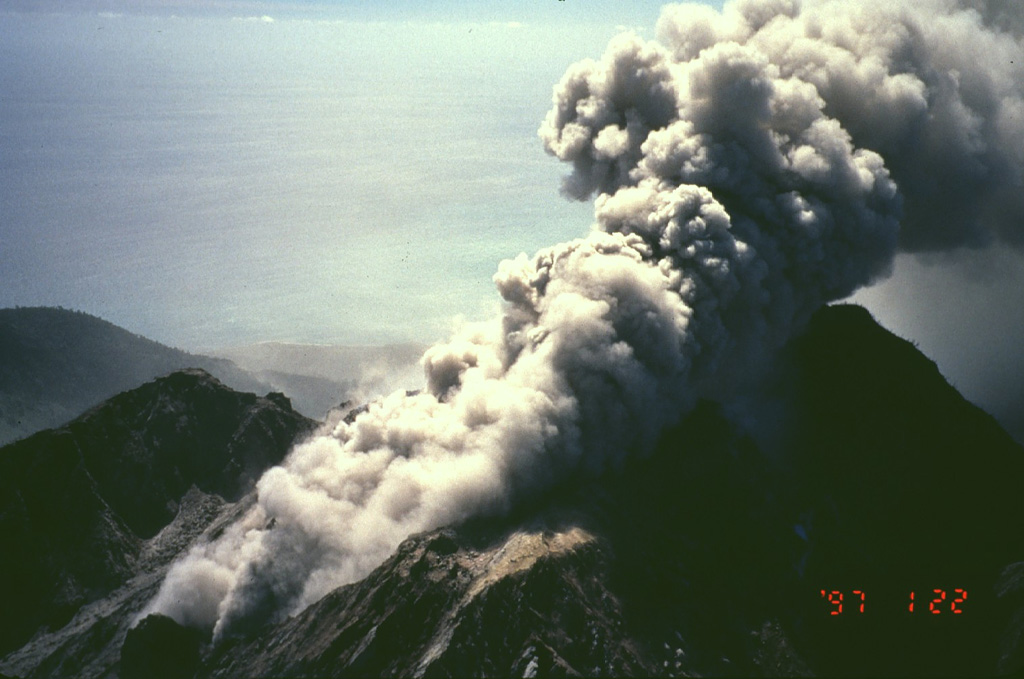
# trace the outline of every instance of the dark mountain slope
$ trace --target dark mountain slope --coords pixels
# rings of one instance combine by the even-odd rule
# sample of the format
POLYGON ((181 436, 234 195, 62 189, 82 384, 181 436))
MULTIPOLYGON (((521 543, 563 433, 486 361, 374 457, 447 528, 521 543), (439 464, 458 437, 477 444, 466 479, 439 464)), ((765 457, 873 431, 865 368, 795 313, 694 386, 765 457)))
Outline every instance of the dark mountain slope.
POLYGON ((1024 559, 1023 506, 1011 490, 1024 472, 1024 453, 991 418, 960 397, 913 346, 882 329, 861 309, 841 306, 822 310, 780 359, 777 374, 738 424, 733 409, 705 403, 665 436, 654 455, 605 478, 558 489, 503 520, 477 521, 411 538, 367 580, 339 589, 294 618, 209 651, 199 676, 586 675, 985 675, 1015 667, 1012 609, 996 600, 996 583, 1003 568, 1024 559), (966 589, 971 595, 962 616, 927 611, 933 588, 966 589), (855 606, 836 618, 820 589, 869 592, 866 613, 858 618, 855 606), (915 589, 920 599, 916 617, 908 612, 906 596, 915 589))
POLYGON ((298 433, 311 430, 314 423, 293 411, 286 397, 273 393, 264 398, 229 390, 208 374, 197 369, 177 372, 111 399, 64 427, 75 439, 87 466, 113 510, 123 517, 136 535, 148 539, 174 517, 173 500, 179 497, 193 484, 232 502, 251 489, 263 470, 279 462, 298 433))
MULTIPOLYGON (((214 648, 168 619, 150 618, 126 635, 127 626, 159 586, 160 569, 138 566, 158 552, 164 565, 198 534, 189 522, 211 530, 240 515, 250 498, 222 511, 197 489, 190 491, 173 523, 147 542, 113 508, 118 501, 102 499, 115 524, 99 536, 115 549, 121 536, 141 555, 123 560, 137 575, 110 595, 83 607, 64 631, 37 639, 0 662, 4 672, 36 676, 166 676, 235 677, 264 676, 830 675, 987 675, 1024 668, 1023 506, 1014 490, 1024 470, 1024 453, 991 418, 960 397, 913 346, 882 329, 861 309, 840 306, 822 310, 781 355, 773 375, 755 393, 727 405, 704 403, 663 436, 654 454, 598 479, 577 479, 532 500, 505 517, 473 520, 409 538, 387 562, 362 581, 342 587, 291 619, 226 640, 214 648), (819 592, 844 591, 848 599, 842 616, 819 592), (928 607, 936 587, 950 594, 934 615, 928 607), (970 593, 957 615, 949 607, 957 587, 970 593), (908 592, 918 593, 916 614, 908 613, 908 592), (863 615, 853 590, 867 592, 863 615)), ((171 407, 159 436, 133 438, 126 460, 90 477, 98 494, 120 470, 183 426, 210 408, 171 407)), ((144 404, 125 404, 117 417, 136 423, 149 419, 144 404)), ((176 492, 141 474, 128 477, 159 497, 176 492)), ((215 484, 230 478, 227 465, 202 467, 215 484)), ((132 512, 155 512, 158 501, 132 512)), ((202 388, 188 397, 202 402, 202 388)))
MULTIPOLYGON (((831 514, 845 523, 837 532, 849 537, 850 532, 894 536, 885 553, 917 571, 940 555, 943 562, 959 568, 982 559, 999 565, 1018 552, 1008 550, 1007 535, 1024 536, 1024 518, 1018 484, 1024 469, 1021 449, 990 415, 971 405, 943 379, 935 365, 912 346, 872 323, 866 311, 857 306, 836 306, 817 316, 806 334, 793 347, 801 383, 795 414, 802 426, 792 428, 803 485, 812 496, 830 498, 831 514)), ((847 549, 835 558, 849 564, 862 561, 847 549)))
POLYGON ((117 396, 57 430, 47 430, 0 449, 0 598, 5 604, 0 626, 0 654, 22 645, 38 627, 59 628, 84 604, 104 596, 135 574, 143 543, 175 518, 184 495, 193 487, 234 502, 249 490, 262 471, 281 460, 296 436, 309 431, 314 423, 294 412, 284 397, 272 394, 265 398, 230 391, 205 372, 194 370, 175 373, 117 396))
POLYGON ((60 425, 103 400, 167 373, 184 368, 203 368, 235 389, 265 393, 268 388, 227 360, 194 355, 159 344, 91 315, 57 308, 0 309, 0 445, 42 429, 60 425))

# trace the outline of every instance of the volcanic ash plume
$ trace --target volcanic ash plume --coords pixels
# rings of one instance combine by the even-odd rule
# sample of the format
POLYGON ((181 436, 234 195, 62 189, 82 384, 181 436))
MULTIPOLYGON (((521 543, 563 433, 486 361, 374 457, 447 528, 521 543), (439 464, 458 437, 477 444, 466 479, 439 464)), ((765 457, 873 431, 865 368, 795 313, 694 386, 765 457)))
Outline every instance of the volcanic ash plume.
POLYGON ((802 325, 814 309, 886 274, 896 249, 924 250, 1005 241, 1021 244, 1024 218, 1024 54, 1016 15, 935 2, 924 7, 842 2, 800 4, 782 1, 729 4, 722 13, 698 5, 665 8, 654 43, 629 35, 615 39, 602 59, 573 65, 554 91, 554 105, 539 131, 547 150, 573 166, 563 190, 577 199, 595 195, 596 224, 585 237, 503 263, 494 279, 506 306, 500 318, 469 327, 423 356, 427 386, 421 393, 396 392, 330 432, 297 446, 283 465, 267 472, 258 484, 258 502, 245 518, 174 566, 150 608, 223 637, 300 610, 332 589, 365 576, 409 534, 479 514, 503 512, 516 500, 574 475, 599 473, 650 450, 659 433, 700 397, 723 398, 802 325))

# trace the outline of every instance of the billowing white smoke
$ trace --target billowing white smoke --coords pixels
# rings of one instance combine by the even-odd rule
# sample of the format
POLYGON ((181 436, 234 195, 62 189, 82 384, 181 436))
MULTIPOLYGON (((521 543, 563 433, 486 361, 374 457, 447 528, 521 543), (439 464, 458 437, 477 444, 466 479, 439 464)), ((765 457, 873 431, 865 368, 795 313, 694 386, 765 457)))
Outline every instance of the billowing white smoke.
POLYGON ((555 89, 553 108, 539 131, 548 151, 574 165, 564 189, 578 199, 596 193, 596 224, 587 237, 502 263, 494 279, 506 306, 501 318, 468 328, 424 355, 427 389, 414 395, 398 391, 327 434, 300 445, 258 483, 258 503, 245 518, 174 566, 150 608, 221 636, 298 611, 339 585, 362 578, 410 534, 485 512, 501 512, 518 499, 575 474, 594 474, 650 450, 660 430, 676 421, 697 398, 722 396, 773 353, 821 304, 848 294, 887 272, 896 248, 922 249, 979 244, 996 238, 1020 243, 1024 229, 1024 52, 1013 14, 989 26, 978 11, 938 2, 919 7, 844 2, 799 4, 780 0, 729 4, 722 14, 702 6, 666 7, 659 25, 660 44, 626 35, 613 41, 603 59, 574 65, 555 89))

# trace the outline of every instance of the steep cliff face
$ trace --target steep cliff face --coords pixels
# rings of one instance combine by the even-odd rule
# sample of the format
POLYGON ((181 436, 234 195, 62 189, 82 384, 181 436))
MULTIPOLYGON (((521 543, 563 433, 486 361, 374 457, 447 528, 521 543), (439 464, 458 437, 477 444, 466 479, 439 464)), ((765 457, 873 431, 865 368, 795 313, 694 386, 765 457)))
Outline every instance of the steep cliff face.
POLYGON ((0 560, 0 592, 5 612, 0 630, 0 653, 19 647, 39 628, 55 630, 63 626, 81 606, 104 597, 131 578, 150 557, 154 537, 187 509, 185 499, 192 487, 191 503, 201 505, 200 495, 234 502, 247 492, 264 469, 281 460, 297 436, 310 430, 314 423, 295 413, 280 394, 262 398, 229 390, 202 370, 175 373, 113 398, 59 429, 45 431, 0 449, 0 537, 4 546, 0 560))

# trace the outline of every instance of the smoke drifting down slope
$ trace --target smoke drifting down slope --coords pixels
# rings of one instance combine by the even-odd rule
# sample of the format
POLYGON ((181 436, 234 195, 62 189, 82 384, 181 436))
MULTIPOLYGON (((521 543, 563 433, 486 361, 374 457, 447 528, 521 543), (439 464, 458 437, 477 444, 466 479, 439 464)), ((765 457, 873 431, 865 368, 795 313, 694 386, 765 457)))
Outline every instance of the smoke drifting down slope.
POLYGON ((519 499, 573 475, 598 473, 650 450, 658 435, 700 397, 725 398, 805 322, 813 310, 887 274, 895 251, 1024 242, 1024 61, 1020 16, 936 2, 925 7, 782 2, 729 4, 721 14, 702 5, 665 8, 653 43, 628 34, 613 41, 602 59, 574 65, 555 89, 553 108, 539 131, 547 150, 574 167, 563 188, 573 198, 595 197, 596 223, 587 236, 502 263, 494 279, 505 304, 502 316, 467 328, 423 356, 427 387, 421 394, 395 392, 349 422, 296 447, 284 464, 263 475, 255 508, 217 540, 197 548, 172 569, 150 609, 223 637, 299 611, 332 589, 368 574, 408 535, 478 514, 502 512, 519 499))

